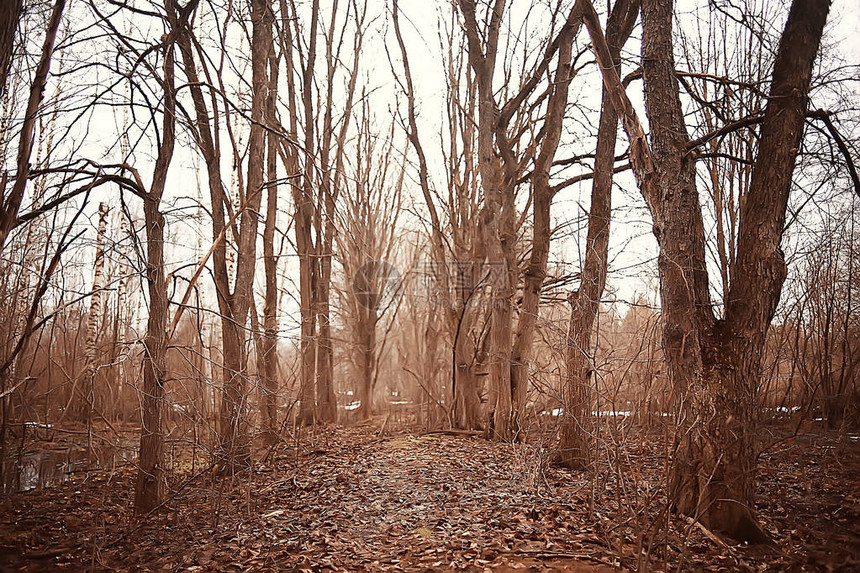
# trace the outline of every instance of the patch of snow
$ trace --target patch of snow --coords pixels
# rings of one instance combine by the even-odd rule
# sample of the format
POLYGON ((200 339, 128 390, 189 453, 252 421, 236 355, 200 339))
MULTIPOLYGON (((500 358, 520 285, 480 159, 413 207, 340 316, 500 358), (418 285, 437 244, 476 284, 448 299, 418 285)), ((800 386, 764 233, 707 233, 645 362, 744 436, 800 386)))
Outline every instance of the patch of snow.
POLYGON ((775 411, 781 413, 791 413, 800 411, 800 406, 787 407, 785 406, 779 406, 775 408, 769 408, 771 407, 764 408, 764 411, 775 411))

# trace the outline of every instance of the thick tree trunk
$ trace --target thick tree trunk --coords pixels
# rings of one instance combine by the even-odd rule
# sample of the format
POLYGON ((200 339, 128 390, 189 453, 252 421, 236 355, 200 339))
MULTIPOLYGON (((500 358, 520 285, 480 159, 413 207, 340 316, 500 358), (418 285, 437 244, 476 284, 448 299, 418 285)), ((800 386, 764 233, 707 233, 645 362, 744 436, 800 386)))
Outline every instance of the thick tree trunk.
POLYGON ((513 250, 515 246, 513 188, 515 178, 497 154, 495 140, 499 126, 499 114, 493 87, 500 28, 505 8, 505 0, 496 0, 482 41, 476 14, 476 3, 472 0, 459 0, 459 8, 464 20, 470 65, 474 73, 478 97, 477 139, 478 143, 478 169, 484 194, 484 203, 480 217, 483 246, 486 250, 488 267, 481 273, 489 273, 490 297, 490 320, 488 352, 489 372, 488 435, 501 440, 511 440, 515 434, 514 398, 511 383, 512 328, 513 313, 512 301, 516 283, 517 265, 513 250))
MULTIPOLYGON (((588 353, 592 325, 599 301, 579 301, 580 297, 588 296, 581 291, 570 293, 568 299, 571 306, 571 315, 568 327, 566 347, 564 353, 566 368, 566 376, 562 395, 564 411, 560 429, 560 440, 557 461, 562 466, 576 470, 589 469, 592 461, 590 445, 591 424, 590 399, 591 365, 588 353)), ((594 211, 589 225, 593 223, 594 211)))
POLYGON ((470 301, 463 301, 464 308, 459 313, 453 313, 453 317, 457 317, 456 323, 448 327, 455 337, 453 354, 454 368, 453 424, 457 429, 476 429, 480 423, 480 398, 478 392, 479 381, 476 373, 478 352, 476 347, 472 330, 475 312, 467 306, 470 301))
POLYGON ((516 388, 512 379, 511 366, 513 359, 514 311, 514 297, 518 282, 519 270, 514 249, 516 244, 513 197, 513 189, 506 186, 501 194, 502 206, 500 220, 500 237, 499 244, 502 260, 495 270, 489 271, 497 275, 492 280, 492 291, 493 301, 491 313, 490 345, 491 366, 490 370, 491 382, 497 390, 492 429, 496 438, 505 441, 512 441, 521 437, 520 431, 521 413, 525 406, 526 390, 525 383, 516 388))
POLYGON ((642 60, 646 110, 651 128, 652 149, 646 144, 642 128, 610 60, 592 8, 586 20, 608 92, 631 141, 631 164, 654 221, 654 230, 660 249, 658 262, 664 327, 663 345, 679 416, 679 441, 671 467, 670 498, 676 509, 737 540, 763 541, 768 538, 755 519, 755 417, 764 341, 779 299, 786 271, 780 247, 791 180, 802 134, 812 69, 829 7, 829 0, 794 0, 778 51, 750 189, 741 207, 737 254, 724 321, 715 319, 710 303, 702 215, 695 183, 695 166, 683 117, 674 65, 672 34, 673 4, 669 0, 644 0, 642 60))
POLYGON ((794 0, 776 57, 769 98, 762 127, 758 152, 747 197, 741 207, 737 255, 724 321, 718 323, 703 338, 703 360, 702 385, 687 389, 683 412, 684 419, 704 421, 685 434, 679 445, 670 486, 670 494, 679 511, 699 518, 708 526, 737 540, 764 541, 767 537, 755 520, 756 407, 765 339, 779 300, 786 273, 786 266, 780 247, 792 177, 803 130, 813 66, 829 8, 829 0, 794 0))
POLYGON ((358 415, 361 420, 367 420, 371 418, 374 412, 373 403, 373 391, 375 372, 376 350, 376 332, 377 310, 372 303, 368 308, 362 308, 360 301, 358 311, 362 315, 359 321, 359 366, 358 397, 360 404, 358 415))

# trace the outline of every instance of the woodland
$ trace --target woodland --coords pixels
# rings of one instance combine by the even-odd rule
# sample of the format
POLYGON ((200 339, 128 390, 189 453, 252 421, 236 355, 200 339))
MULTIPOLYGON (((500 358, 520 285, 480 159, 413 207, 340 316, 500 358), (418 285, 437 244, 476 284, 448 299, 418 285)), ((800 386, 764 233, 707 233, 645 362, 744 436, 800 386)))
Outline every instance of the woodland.
POLYGON ((860 11, 851 1, 781 0, 2 0, 0 21, 0 571, 857 571, 860 566, 860 285, 854 246, 859 248, 860 11))

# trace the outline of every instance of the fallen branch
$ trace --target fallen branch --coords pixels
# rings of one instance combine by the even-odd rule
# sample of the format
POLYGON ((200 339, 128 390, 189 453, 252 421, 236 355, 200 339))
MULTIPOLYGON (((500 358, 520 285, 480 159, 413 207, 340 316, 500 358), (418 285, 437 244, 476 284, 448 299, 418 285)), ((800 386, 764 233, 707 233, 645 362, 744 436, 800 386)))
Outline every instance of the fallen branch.
POLYGON ((728 544, 713 532, 706 527, 699 521, 692 518, 688 516, 684 516, 684 520, 691 526, 697 526, 705 535, 707 537, 717 545, 723 548, 729 548, 728 544))
POLYGON ((484 431, 474 430, 463 430, 451 429, 449 430, 438 430, 425 432, 425 433, 421 435, 437 435, 460 436, 480 436, 484 434, 484 431))

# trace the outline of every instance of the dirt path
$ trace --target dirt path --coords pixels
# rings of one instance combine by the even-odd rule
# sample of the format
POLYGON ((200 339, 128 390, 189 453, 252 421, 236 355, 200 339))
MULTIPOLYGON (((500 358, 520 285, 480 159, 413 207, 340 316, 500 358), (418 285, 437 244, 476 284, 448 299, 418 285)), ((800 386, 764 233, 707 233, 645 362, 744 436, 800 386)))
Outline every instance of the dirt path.
POLYGON ((599 571, 614 562, 599 539, 573 535, 569 527, 581 509, 557 503, 553 485, 540 471, 540 460, 526 459, 529 448, 480 442, 487 447, 476 448, 473 439, 447 436, 422 436, 378 440, 354 447, 344 464, 344 454, 321 454, 311 470, 272 491, 276 499, 290 500, 282 514, 278 504, 273 504, 267 520, 271 529, 281 532, 286 551, 314 553, 313 564, 344 567, 440 569, 444 568, 481 570, 511 563, 540 570, 599 571))

